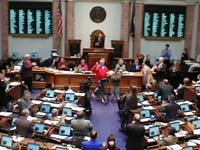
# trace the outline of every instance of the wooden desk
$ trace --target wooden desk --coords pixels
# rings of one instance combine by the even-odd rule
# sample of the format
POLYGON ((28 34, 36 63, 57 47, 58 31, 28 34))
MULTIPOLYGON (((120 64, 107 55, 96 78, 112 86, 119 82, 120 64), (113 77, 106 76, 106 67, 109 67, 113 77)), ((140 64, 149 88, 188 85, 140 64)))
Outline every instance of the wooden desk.
MULTIPOLYGON (((92 88, 96 88, 94 78, 95 78, 95 74, 88 74, 76 73, 72 73, 64 74, 58 71, 56 72, 49 71, 43 68, 44 69, 37 70, 33 69, 34 74, 42 71, 45 75, 46 74, 43 82, 45 83, 50 82, 54 85, 54 88, 62 88, 66 85, 69 85, 73 90, 78 91, 79 91, 79 87, 81 82, 85 82, 88 77, 90 77, 93 79, 93 83, 92 88)), ((130 88, 130 85, 134 85, 138 87, 139 88, 138 92, 142 91, 141 90, 142 84, 142 74, 141 72, 137 72, 132 75, 123 75, 120 84, 120 91, 123 92, 128 92, 130 88)), ((44 88, 40 84, 36 84, 40 81, 33 81, 33 88, 44 88)), ((107 86, 107 88, 110 92, 111 89, 111 80, 107 86)))
POLYGON ((114 48, 84 48, 83 51, 83 56, 86 60, 87 63, 88 61, 88 66, 90 70, 94 64, 95 66, 95 63, 99 61, 101 58, 105 58, 106 62, 106 63, 110 69, 111 63, 111 62, 113 59, 114 48))

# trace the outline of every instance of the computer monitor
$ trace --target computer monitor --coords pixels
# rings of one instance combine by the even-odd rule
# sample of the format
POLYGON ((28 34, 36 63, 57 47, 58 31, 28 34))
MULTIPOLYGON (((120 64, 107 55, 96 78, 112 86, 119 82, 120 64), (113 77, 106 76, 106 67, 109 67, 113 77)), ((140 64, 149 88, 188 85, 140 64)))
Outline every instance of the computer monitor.
POLYGON ((140 112, 141 118, 151 118, 150 110, 148 109, 141 109, 140 112))
POLYGON ((56 95, 55 94, 54 90, 47 90, 45 96, 51 98, 52 98, 56 95))
POLYGON ((72 135, 71 134, 71 127, 70 127, 66 125, 61 125, 59 129, 59 135, 68 136, 72 135))
POLYGON ((7 135, 2 135, 1 144, 1 146, 5 147, 9 149, 12 149, 12 145, 13 141, 12 143, 12 137, 11 137, 7 135))
POLYGON ((161 100, 161 96, 159 95, 157 94, 159 93, 154 93, 154 98, 158 100, 161 100))
POLYGON ((40 112, 49 113, 50 113, 51 105, 47 104, 42 104, 40 110, 40 112))
POLYGON ((195 129, 200 129, 200 119, 195 119, 197 120, 193 120, 192 123, 193 124, 195 129))
POLYGON ((185 148, 184 146, 182 150, 193 150, 193 147, 191 146, 186 146, 185 148))
POLYGON ((159 135, 159 126, 153 126, 149 128, 149 137, 152 138, 159 135))
POLYGON ((35 123, 34 127, 34 131, 38 133, 43 133, 44 131, 44 127, 46 126, 42 123, 35 123))
POLYGON ((13 118, 12 119, 11 126, 16 126, 16 120, 19 119, 15 117, 13 118))
POLYGON ((68 150, 66 148, 60 147, 56 147, 56 149, 54 150, 68 150))
POLYGON ((139 102, 143 102, 144 101, 144 97, 143 94, 137 94, 138 103, 139 102))
POLYGON ((31 58, 35 59, 38 58, 38 52, 33 51, 32 53, 31 51, 31 58))
POLYGON ((75 93, 66 93, 65 96, 65 101, 74 102, 75 100, 75 93))
POLYGON ((40 150, 40 148, 39 144, 29 143, 27 146, 27 150, 40 150))
POLYGON ((180 130, 180 122, 171 122, 170 125, 170 127, 173 127, 176 131, 177 132, 181 131, 180 130))
POLYGON ((64 114, 70 117, 72 116, 72 109, 70 108, 64 107, 63 110, 63 114, 64 114))
POLYGON ((180 105, 181 110, 184 112, 189 112, 190 110, 189 105, 186 103, 184 103, 180 105))
POLYGON ((200 86, 196 86, 195 89, 197 93, 200 93, 200 86))

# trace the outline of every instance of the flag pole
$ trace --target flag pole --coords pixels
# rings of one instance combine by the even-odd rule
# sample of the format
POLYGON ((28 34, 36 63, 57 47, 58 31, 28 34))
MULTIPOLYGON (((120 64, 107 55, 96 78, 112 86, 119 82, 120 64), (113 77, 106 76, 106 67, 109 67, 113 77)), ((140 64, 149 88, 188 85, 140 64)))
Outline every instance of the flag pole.
POLYGON ((131 30, 132 42, 133 48, 132 46, 133 54, 133 58, 135 55, 134 43, 135 39, 135 0, 132 0, 132 12, 131 25, 131 30))

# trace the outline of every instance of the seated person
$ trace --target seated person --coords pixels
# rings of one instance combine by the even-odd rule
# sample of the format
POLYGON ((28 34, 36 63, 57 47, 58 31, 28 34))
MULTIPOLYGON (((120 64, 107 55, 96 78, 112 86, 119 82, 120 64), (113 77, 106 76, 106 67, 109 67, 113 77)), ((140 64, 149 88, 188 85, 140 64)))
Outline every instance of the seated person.
POLYGON ((78 68, 81 68, 83 72, 84 71, 88 71, 88 66, 83 58, 82 60, 81 58, 80 65, 79 63, 78 68))
POLYGON ((58 70, 67 70, 68 68, 66 61, 64 57, 61 57, 59 60, 57 67, 58 70))
POLYGON ((53 108, 51 112, 51 115, 47 117, 49 118, 47 119, 54 121, 58 121, 58 124, 57 125, 65 124, 65 122, 64 117, 66 116, 62 116, 60 119, 58 116, 58 110, 59 109, 53 108))
POLYGON ((23 97, 19 99, 18 106, 19 112, 20 112, 24 109, 29 109, 30 111, 32 107, 31 98, 31 93, 27 90, 25 90, 23 94, 23 97))
POLYGON ((176 131, 175 128, 171 127, 166 128, 168 129, 164 129, 167 131, 162 135, 164 136, 162 140, 163 141, 159 141, 160 144, 165 146, 172 145, 176 144, 178 140, 176 136, 175 135, 176 131))
POLYGON ((119 69, 119 71, 123 71, 121 72, 126 71, 126 65, 124 64, 124 60, 123 59, 119 59, 115 67, 115 69, 119 69))
POLYGON ((139 64, 139 60, 137 59, 135 59, 135 60, 131 67, 131 71, 133 72, 137 72, 142 70, 142 66, 139 64))
POLYGON ((93 47, 99 48, 103 48, 104 46, 104 38, 102 34, 100 32, 97 37, 95 37, 93 45, 93 47))

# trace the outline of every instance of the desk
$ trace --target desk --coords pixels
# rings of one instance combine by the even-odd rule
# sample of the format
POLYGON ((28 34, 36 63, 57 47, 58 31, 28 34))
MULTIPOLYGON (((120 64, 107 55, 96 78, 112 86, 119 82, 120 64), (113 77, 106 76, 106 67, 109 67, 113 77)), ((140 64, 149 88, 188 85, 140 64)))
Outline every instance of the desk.
MULTIPOLYGON (((88 77, 90 77, 93 79, 93 83, 92 88, 95 88, 94 77, 95 79, 95 74, 86 74, 70 72, 66 72, 55 70, 51 70, 43 68, 36 68, 38 69, 33 69, 34 74, 40 73, 45 74, 44 82, 43 80, 42 83, 44 83, 51 82, 54 86, 54 88, 62 88, 66 85, 70 85, 71 88, 75 91, 79 91, 79 87, 81 82, 85 82, 88 77)), ((120 84, 120 91, 123 92, 128 92, 130 88, 130 85, 135 85, 140 88, 139 89, 138 92, 142 91, 141 90, 142 84, 142 74, 141 72, 137 72, 135 73, 127 74, 123 75, 120 84)), ((43 88, 46 86, 44 85, 42 86, 39 81, 33 81, 33 88, 43 88)), ((107 90, 111 91, 111 81, 109 81, 109 83, 107 86, 107 90)))

